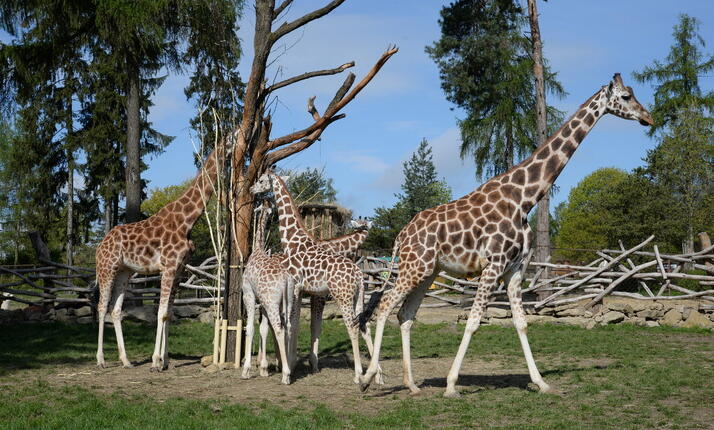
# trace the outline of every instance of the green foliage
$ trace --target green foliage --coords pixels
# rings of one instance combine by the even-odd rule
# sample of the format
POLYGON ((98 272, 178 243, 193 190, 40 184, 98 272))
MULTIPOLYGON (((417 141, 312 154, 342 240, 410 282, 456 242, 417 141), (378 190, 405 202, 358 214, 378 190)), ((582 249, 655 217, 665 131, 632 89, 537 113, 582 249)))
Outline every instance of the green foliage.
MULTIPOLYGON (((13 43, 0 46, 0 101, 3 113, 15 121, 18 134, 11 146, 18 146, 18 153, 6 167, 14 176, 32 170, 33 176, 23 188, 23 194, 34 208, 42 208, 34 217, 42 220, 23 223, 28 228, 39 226, 52 250, 57 250, 65 239, 67 199, 61 194, 71 171, 80 176, 84 189, 75 190, 75 244, 81 235, 86 241, 99 218, 99 200, 103 201, 106 221, 111 226, 120 221, 118 203, 122 193, 136 195, 133 188, 125 190, 125 167, 134 164, 137 174, 147 167, 140 158, 162 152, 172 139, 153 129, 147 119, 152 97, 165 78, 156 75, 164 68, 171 72, 194 71, 194 76, 186 92, 187 96, 218 111, 236 111, 236 94, 225 96, 227 86, 241 88, 236 68, 241 49, 235 32, 243 1, 239 0, 141 0, 137 2, 106 0, 69 2, 53 0, 49 1, 4 2, 0 10, 0 26, 14 38, 13 43), (127 124, 131 82, 139 81, 138 103, 139 141, 128 142, 127 124), (127 147, 138 148, 139 160, 128 156, 127 147)), ((142 181, 139 194, 146 184, 142 181)))
POLYGON ((674 123, 682 111, 693 106, 711 114, 714 109, 714 91, 703 92, 700 87, 699 77, 707 75, 714 70, 714 56, 706 56, 700 51, 704 46, 704 41, 698 32, 699 22, 696 18, 683 14, 679 16, 679 23, 674 27, 673 34, 674 42, 664 63, 655 59, 652 66, 647 66, 640 72, 632 73, 639 82, 651 82, 655 84, 655 104, 650 110, 655 124, 648 132, 652 135, 674 123))
MULTIPOLYGON (((442 9, 440 23, 442 35, 440 40, 425 49, 439 67, 442 86, 448 99, 466 112, 466 118, 459 121, 462 140, 461 157, 473 156, 476 166, 476 174, 481 177, 489 177, 504 172, 518 160, 523 159, 535 149, 536 118, 535 113, 535 80, 533 75, 532 46, 530 39, 524 36, 526 20, 525 11, 514 0, 457 0, 442 9)), ((546 91, 557 97, 562 97, 566 94, 556 77, 548 68, 546 62, 544 71, 546 91)), ((555 130, 562 121, 563 113, 552 107, 548 107, 548 127, 555 130)))
POLYGON ((386 250, 391 249, 394 239, 401 229, 419 212, 447 202, 451 200, 451 190, 444 180, 438 180, 436 170, 432 158, 432 151, 427 141, 423 139, 411 158, 403 163, 404 181, 401 187, 402 193, 395 194, 399 201, 391 208, 378 207, 375 211, 372 228, 365 244, 365 249, 380 250, 386 250))
MULTIPOLYGON (((561 220, 555 242, 556 248, 577 248, 600 249, 612 244, 611 239, 617 239, 613 234, 617 221, 613 211, 621 202, 616 191, 620 184, 627 179, 628 174, 621 170, 613 168, 602 168, 588 175, 571 190, 567 201, 560 204, 556 209, 556 218, 561 220)), ((595 254, 587 252, 563 249, 558 249, 556 255, 560 258, 578 261, 585 261, 592 258, 595 254)))
POLYGON ((324 169, 308 168, 300 172, 286 170, 279 173, 282 175, 288 175, 289 177, 286 184, 290 193, 298 204, 309 203, 332 203, 336 201, 337 192, 333 186, 333 179, 325 177, 324 169))
POLYGON ((676 218, 681 220, 685 230, 683 239, 692 241, 696 231, 706 230, 714 226, 714 216, 711 203, 714 196, 714 133, 712 129, 714 122, 712 118, 705 116, 701 109, 690 104, 677 112, 677 117, 668 124, 669 131, 663 133, 660 144, 653 150, 649 151, 646 159, 648 172, 654 182, 669 190, 676 218))

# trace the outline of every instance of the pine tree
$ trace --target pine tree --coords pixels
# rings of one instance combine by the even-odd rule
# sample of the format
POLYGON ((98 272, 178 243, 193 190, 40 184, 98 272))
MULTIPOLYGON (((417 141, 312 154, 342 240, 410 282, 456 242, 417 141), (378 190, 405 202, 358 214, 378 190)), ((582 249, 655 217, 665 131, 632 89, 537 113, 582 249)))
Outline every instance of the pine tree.
POLYGON ((699 22, 696 18, 683 14, 679 18, 679 23, 674 27, 673 34, 674 42, 664 63, 656 59, 651 66, 647 66, 640 72, 632 73, 639 82, 651 82, 655 87, 655 97, 654 106, 650 109, 655 125, 650 128, 649 132, 650 136, 674 123, 680 113, 693 107, 702 109, 705 114, 711 115, 714 110, 714 91, 703 92, 700 86, 699 78, 714 70, 714 56, 706 56, 700 51, 705 45, 703 38, 698 32, 699 22))
MULTIPOLYGON (((465 111, 466 117, 458 121, 462 138, 461 158, 472 156, 476 164, 476 174, 480 177, 489 177, 503 172, 515 163, 529 155, 535 147, 536 138, 535 95, 531 41, 523 34, 526 21, 524 12, 518 3, 512 0, 458 0, 442 9, 440 23, 442 34, 441 39, 425 49, 439 67, 442 85, 448 100, 465 111)), ((548 70, 546 62, 544 72, 546 90, 558 97, 564 96, 565 92, 553 73, 548 70)), ((563 113, 552 107, 547 107, 550 129, 554 129, 562 123, 563 113)))
POLYGON ((423 139, 409 160, 403 163, 404 182, 401 187, 403 192, 395 195, 399 201, 391 208, 380 207, 376 209, 372 228, 365 245, 366 249, 382 250, 391 249, 394 239, 401 229, 419 212, 447 202, 451 200, 451 190, 444 180, 439 180, 433 160, 432 151, 426 139, 423 139))

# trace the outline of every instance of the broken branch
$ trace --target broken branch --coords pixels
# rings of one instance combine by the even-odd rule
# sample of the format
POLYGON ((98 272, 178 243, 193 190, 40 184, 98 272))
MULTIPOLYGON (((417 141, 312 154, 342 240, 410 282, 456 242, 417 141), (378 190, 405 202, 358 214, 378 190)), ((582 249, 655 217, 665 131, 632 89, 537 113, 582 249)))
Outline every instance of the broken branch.
POLYGON ((333 75, 341 72, 355 65, 354 61, 351 61, 340 66, 332 69, 328 69, 315 71, 311 72, 307 72, 279 82, 272 85, 266 91, 266 95, 276 90, 300 81, 308 79, 313 77, 322 76, 333 75))

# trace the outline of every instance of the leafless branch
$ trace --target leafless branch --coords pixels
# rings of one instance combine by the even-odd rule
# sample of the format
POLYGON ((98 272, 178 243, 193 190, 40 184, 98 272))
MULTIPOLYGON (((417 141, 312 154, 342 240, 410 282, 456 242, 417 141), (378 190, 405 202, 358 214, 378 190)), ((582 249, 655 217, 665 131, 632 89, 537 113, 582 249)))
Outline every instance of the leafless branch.
POLYGON ((341 91, 346 91, 345 87, 349 88, 350 77, 348 77, 344 84, 338 91, 333 101, 323 115, 307 128, 297 131, 276 139, 269 141, 269 149, 276 149, 282 146, 286 145, 304 138, 310 139, 314 132, 324 128, 332 122, 332 118, 345 106, 368 84, 390 57, 398 51, 399 48, 390 46, 382 55, 378 61, 359 83, 344 97, 339 97, 341 91))
POLYGON ((293 0, 284 0, 283 3, 278 6, 273 12, 273 20, 277 19, 278 16, 291 4, 293 0))
POLYGON ((266 93, 269 93, 281 88, 303 80, 318 76, 334 75, 335 74, 340 73, 348 68, 353 67, 355 63, 353 62, 346 63, 336 68, 330 69, 320 70, 311 72, 307 72, 282 81, 278 82, 267 88, 266 93))
MULTIPOLYGON (((342 4, 346 0, 333 0, 325 6, 307 14, 291 22, 285 22, 276 30, 270 35, 273 42, 277 41, 278 39, 300 27, 306 25, 306 24, 327 14, 342 4)), ((285 3, 285 2, 279 6, 279 10, 285 3)), ((273 20, 276 17, 275 14, 273 20)))

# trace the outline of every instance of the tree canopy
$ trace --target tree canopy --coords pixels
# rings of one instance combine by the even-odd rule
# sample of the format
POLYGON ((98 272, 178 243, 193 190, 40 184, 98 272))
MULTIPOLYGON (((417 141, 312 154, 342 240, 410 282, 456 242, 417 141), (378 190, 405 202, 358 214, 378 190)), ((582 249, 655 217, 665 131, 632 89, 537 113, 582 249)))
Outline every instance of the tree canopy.
MULTIPOLYGON (((461 132, 461 158, 472 157, 476 164, 476 173, 480 178, 495 176, 529 155, 536 146, 535 85, 531 41, 525 34, 526 17, 518 2, 511 0, 457 0, 441 10, 441 38, 425 50, 439 66, 442 87, 448 100, 465 111, 466 116, 458 121, 461 132)), ((555 75, 545 64, 545 90, 559 98, 566 94, 555 75)), ((562 122, 563 113, 552 107, 547 107, 548 121, 551 129, 555 130, 562 122)))

